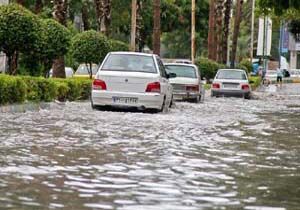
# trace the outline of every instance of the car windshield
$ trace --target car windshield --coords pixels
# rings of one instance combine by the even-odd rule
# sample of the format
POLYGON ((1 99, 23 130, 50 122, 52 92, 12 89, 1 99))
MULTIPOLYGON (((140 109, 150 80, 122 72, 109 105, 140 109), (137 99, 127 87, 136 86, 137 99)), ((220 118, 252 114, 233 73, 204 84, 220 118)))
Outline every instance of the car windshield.
POLYGON ((156 73, 157 71, 155 67, 155 64, 153 59, 152 56, 137 55, 121 54, 111 54, 107 59, 104 64, 101 70, 118 71, 137 72, 156 73))
POLYGON ((217 75, 217 79, 228 79, 243 80, 247 80, 247 78, 244 72, 243 71, 229 70, 222 70, 220 71, 219 71, 217 75))
POLYGON ((196 69, 195 68, 191 66, 177 65, 166 65, 167 74, 168 73, 174 73, 178 76, 177 77, 196 78, 197 78, 196 71, 196 69))
MULTIPOLYGON (((89 65, 81 64, 78 68, 75 74, 78 75, 89 75, 88 69, 91 67, 89 65)), ((95 75, 97 73, 97 69, 98 69, 97 65, 93 64, 92 67, 92 75, 95 75)))

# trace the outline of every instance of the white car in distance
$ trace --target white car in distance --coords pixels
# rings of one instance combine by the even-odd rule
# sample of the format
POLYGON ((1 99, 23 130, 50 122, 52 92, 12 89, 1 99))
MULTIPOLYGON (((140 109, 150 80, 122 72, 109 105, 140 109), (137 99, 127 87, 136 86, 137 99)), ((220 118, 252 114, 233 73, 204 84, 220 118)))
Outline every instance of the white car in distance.
POLYGON ((243 97, 247 99, 250 99, 251 91, 251 87, 248 80, 247 74, 244 70, 238 69, 219 69, 213 81, 211 91, 211 96, 236 96, 243 97))
POLYGON ((173 87, 173 99, 176 100, 186 100, 191 101, 197 103, 199 102, 201 98, 202 88, 201 76, 197 66, 191 64, 179 63, 166 63, 165 65, 167 72, 168 73, 172 73, 176 74, 176 78, 171 78, 170 81, 173 87))
POLYGON ((111 52, 106 57, 102 63, 96 75, 92 85, 92 94, 91 98, 92 108, 100 108, 105 106, 135 108, 139 110, 147 110, 149 109, 159 111, 167 111, 171 104, 173 88, 169 82, 169 77, 176 77, 175 73, 168 75, 160 58, 153 54, 149 54, 129 52, 111 52))

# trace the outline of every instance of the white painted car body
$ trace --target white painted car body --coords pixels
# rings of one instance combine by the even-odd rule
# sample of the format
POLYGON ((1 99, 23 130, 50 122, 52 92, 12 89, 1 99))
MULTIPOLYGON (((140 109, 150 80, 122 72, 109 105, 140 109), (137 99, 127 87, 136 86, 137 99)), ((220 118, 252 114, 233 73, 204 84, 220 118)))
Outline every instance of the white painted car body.
POLYGON ((192 100, 195 102, 199 102, 201 98, 202 89, 202 85, 201 76, 199 71, 196 65, 180 63, 166 63, 165 66, 166 66, 167 72, 171 71, 171 68, 173 68, 172 73, 176 73, 176 69, 174 69, 174 66, 175 67, 180 70, 183 66, 182 70, 186 70, 193 71, 195 75, 189 75, 177 74, 176 78, 171 78, 170 81, 173 87, 173 99, 176 100, 192 100), (186 69, 183 68, 188 68, 186 69))
POLYGON ((213 81, 212 87, 211 90, 211 95, 214 96, 237 96, 246 98, 250 98, 251 91, 251 87, 249 83, 248 77, 245 71, 240 69, 219 69, 213 81), (228 77, 226 76, 229 75, 228 77), (230 76, 232 75, 233 77, 230 76))
MULTIPOLYGON (((102 63, 96 75, 93 83, 91 99, 93 108, 104 106, 123 107, 133 107, 141 110, 150 109, 154 109, 159 111, 168 110, 169 106, 171 105, 173 88, 169 82, 165 69, 159 57, 153 54, 149 54, 129 52, 111 52, 106 57, 102 63), (133 71, 128 69, 129 67, 117 70, 110 68, 106 68, 108 60, 113 58, 118 60, 118 57, 125 58, 130 62, 131 58, 138 60, 146 59, 153 62, 153 67, 152 72, 133 71), (97 86, 97 82, 102 81, 106 88, 100 88, 97 86)), ((138 68, 142 68, 140 65, 138 68)))

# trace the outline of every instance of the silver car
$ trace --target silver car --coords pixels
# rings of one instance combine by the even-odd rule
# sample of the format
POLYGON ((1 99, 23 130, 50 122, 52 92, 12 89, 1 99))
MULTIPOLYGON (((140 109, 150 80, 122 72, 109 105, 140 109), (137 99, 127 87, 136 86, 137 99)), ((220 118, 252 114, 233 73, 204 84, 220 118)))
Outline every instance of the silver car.
POLYGON ((247 99, 249 99, 251 94, 251 88, 247 75, 245 71, 240 69, 219 69, 213 81, 212 87, 211 90, 211 95, 212 97, 217 96, 236 96, 243 97, 247 99))
POLYGON ((166 63, 165 65, 167 72, 167 73, 171 73, 176 74, 176 78, 173 78, 169 79, 169 80, 173 87, 173 99, 176 100, 186 100, 191 101, 197 103, 200 101, 201 97, 202 90, 202 85, 200 73, 197 67, 197 66, 191 64, 177 63, 166 63))

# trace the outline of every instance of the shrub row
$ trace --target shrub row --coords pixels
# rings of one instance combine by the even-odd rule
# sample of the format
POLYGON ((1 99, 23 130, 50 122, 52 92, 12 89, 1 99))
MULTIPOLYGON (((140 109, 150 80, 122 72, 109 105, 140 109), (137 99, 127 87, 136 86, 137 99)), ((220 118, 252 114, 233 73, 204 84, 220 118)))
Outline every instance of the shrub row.
POLYGON ((217 63, 217 62, 210 60, 209 59, 200 57, 195 60, 195 64, 197 65, 201 72, 201 77, 206 79, 207 80, 213 79, 215 75, 216 74, 218 69, 226 68, 226 66, 222 64, 217 63))
MULTIPOLYGON (((202 78, 206 78, 208 80, 213 79, 218 69, 230 68, 223 64, 221 64, 206 58, 200 57, 195 60, 195 63, 198 67, 200 69, 202 78)), ((252 64, 249 60, 245 59, 238 64, 235 68, 240 69, 242 69, 249 73, 252 72, 252 64)))
POLYGON ((55 100, 66 101, 84 100, 89 98, 90 94, 91 86, 91 80, 87 79, 48 79, 37 77, 19 77, 21 76, 16 77, 4 75, 0 75, 0 105, 7 104, 17 103, 21 103, 27 101, 39 102, 41 101, 46 102, 50 102, 55 100))

